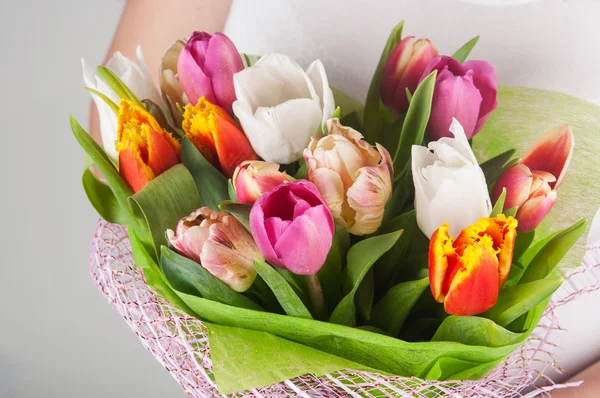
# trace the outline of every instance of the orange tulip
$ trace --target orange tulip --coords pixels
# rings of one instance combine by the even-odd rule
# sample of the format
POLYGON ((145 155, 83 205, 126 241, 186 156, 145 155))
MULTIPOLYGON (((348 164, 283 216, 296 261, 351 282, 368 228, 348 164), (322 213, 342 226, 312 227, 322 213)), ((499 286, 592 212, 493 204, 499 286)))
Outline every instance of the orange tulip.
POLYGON ((153 116, 143 108, 127 99, 121 99, 119 111, 116 148, 119 153, 119 166, 121 175, 136 193, 151 180, 171 167, 180 162, 180 143, 161 127, 153 116))
POLYGON ((258 157, 244 134, 237 126, 235 122, 223 108, 211 103, 204 97, 200 97, 196 105, 186 105, 182 127, 186 135, 207 160, 224 173, 228 178, 232 177, 237 166, 245 160, 256 160, 258 157))
POLYGON ((474 315, 482 313, 493 307, 497 301, 499 289, 504 285, 510 271, 516 234, 517 220, 502 214, 494 218, 482 218, 474 224, 463 230, 454 242, 448 234, 449 226, 446 222, 433 235, 430 242, 428 263, 430 285, 432 293, 437 302, 444 303, 445 312, 454 315, 474 315))

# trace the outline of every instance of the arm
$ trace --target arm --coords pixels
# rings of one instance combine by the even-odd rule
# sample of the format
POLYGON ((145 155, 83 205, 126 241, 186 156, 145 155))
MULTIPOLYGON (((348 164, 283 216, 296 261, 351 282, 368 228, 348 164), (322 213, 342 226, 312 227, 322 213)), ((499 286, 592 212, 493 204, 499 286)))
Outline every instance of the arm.
POLYGON ((598 397, 600 393, 600 362, 597 362, 584 370, 570 379, 568 382, 574 382, 582 380, 585 382, 580 387, 558 390, 552 393, 552 398, 591 398, 598 397))
MULTIPOLYGON (((201 30, 211 33, 223 30, 230 8, 231 0, 186 0, 168 1, 128 0, 125 6, 104 62, 105 64, 116 51, 120 51, 123 55, 131 59, 135 59, 135 50, 138 44, 142 46, 144 54, 144 59, 158 86, 158 68, 163 52, 177 39, 186 38, 195 30, 201 30)), ((99 120, 96 108, 92 102, 90 113, 90 132, 97 142, 101 142, 99 120)))

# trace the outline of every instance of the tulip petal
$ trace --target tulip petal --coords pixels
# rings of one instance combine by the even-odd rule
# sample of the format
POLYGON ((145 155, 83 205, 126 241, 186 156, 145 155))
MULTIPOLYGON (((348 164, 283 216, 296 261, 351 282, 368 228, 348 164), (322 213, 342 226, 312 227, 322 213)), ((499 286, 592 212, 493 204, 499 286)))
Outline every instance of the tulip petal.
POLYGON ((472 138, 478 119, 480 106, 482 101, 482 97, 479 91, 473 83, 473 76, 468 73, 464 76, 456 76, 447 70, 442 70, 438 75, 432 101, 432 110, 427 130, 432 140, 436 140, 442 137, 450 137, 452 136, 449 130, 453 118, 457 119, 464 129, 468 138, 472 138))
POLYGON ((448 223, 444 223, 441 227, 434 232, 431 238, 429 246, 428 267, 428 271, 430 286, 434 299, 438 302, 443 302, 447 291, 444 287, 448 272, 449 262, 454 262, 456 257, 452 244, 452 238, 448 235, 449 227, 448 223))
MULTIPOLYGON (((390 54, 387 62, 382 72, 381 77, 380 93, 381 99, 384 104, 394 104, 394 110, 398 113, 408 110, 408 101, 405 90, 403 97, 400 91, 409 87, 402 84, 402 76, 397 75, 403 72, 407 65, 413 53, 412 48, 416 40, 414 36, 407 36, 400 41, 390 54)), ((410 92, 414 92, 414 88, 410 92)))
POLYGON ((502 174, 497 181, 492 192, 492 200, 494 204, 501 194, 503 189, 506 188, 506 197, 504 205, 504 209, 509 209, 515 207, 520 207, 528 198, 531 191, 532 184, 534 179, 533 174, 529 168, 522 164, 518 164, 518 165, 511 167, 502 174))
POLYGON ((187 97, 192 104, 197 103, 198 99, 203 96, 212 103, 216 102, 212 87, 212 83, 210 79, 199 66, 190 52, 184 49, 179 56, 177 67, 179 79, 187 97))
POLYGON ((331 247, 333 234, 330 230, 322 228, 322 224, 323 220, 331 219, 331 214, 325 205, 320 205, 309 209, 301 216, 292 221, 292 222, 279 238, 275 246, 275 250, 278 256, 287 269, 296 274, 303 275, 312 275, 316 273, 324 263, 331 247), (297 242, 302 242, 301 246, 297 242))
POLYGON ((518 228, 519 232, 529 232, 534 230, 542 222, 544 218, 552 208, 557 198, 557 192, 553 190, 542 196, 531 198, 524 203, 518 211, 516 217, 519 223, 518 228))
POLYGON ((552 189, 557 189, 563 179, 571 159, 573 153, 574 143, 574 137, 569 125, 563 125, 554 128, 546 132, 540 137, 527 154, 523 156, 521 163, 527 166, 532 170, 548 172, 556 177, 556 181, 548 183, 552 189))
POLYGON ((381 164, 377 166, 370 166, 364 167, 358 170, 358 175, 355 182, 347 191, 347 196, 348 204, 355 212, 354 223, 347 228, 349 232, 355 235, 362 235, 375 232, 381 224, 383 217, 385 206, 391 197, 392 191, 393 174, 392 161, 389 153, 383 146, 376 144, 382 158, 381 164))
POLYGON ((490 240, 486 243, 482 241, 475 245, 468 247, 460 259, 461 267, 457 269, 450 284, 449 289, 444 301, 444 307, 446 312, 453 315, 462 316, 476 315, 484 312, 493 307, 497 301, 499 289, 498 276, 498 261, 490 240))
POLYGON ((475 60, 464 62, 463 67, 467 70, 473 71, 473 83, 481 94, 482 100, 477 123, 473 131, 473 135, 479 132, 487 120, 492 111, 497 107, 497 95, 498 85, 494 66, 487 61, 475 60))
POLYGON ((135 143, 131 142, 119 151, 119 171, 125 180, 133 190, 134 192, 138 192, 140 190, 151 180, 156 176, 150 167, 143 162, 139 148, 135 143))
POLYGON ((311 81, 317 95, 318 95, 322 111, 322 126, 325 130, 327 120, 333 115, 335 108, 333 93, 329 85, 327 76, 323 65, 320 60, 315 60, 309 67, 306 72, 307 75, 311 81))
POLYGON ((232 104, 236 99, 233 83, 233 75, 238 72, 244 69, 241 58, 233 42, 224 34, 217 32, 212 37, 209 42, 204 65, 204 69, 207 75, 211 77, 213 92, 217 103, 229 112, 232 112, 232 104))
MULTIPOLYGON (((263 202, 266 195, 264 195, 256 201, 251 210, 249 218, 250 226, 251 231, 257 245, 260 250, 269 263, 280 268, 284 268, 275 251, 269 235, 265 226, 265 216, 263 208, 263 202)), ((273 228, 271 231, 276 231, 279 229, 273 228)), ((274 232, 270 232, 272 237, 274 232)), ((274 223, 275 221, 270 222, 274 223)))
POLYGON ((313 169, 309 168, 309 180, 314 183, 331 211, 336 223, 345 227, 346 225, 346 219, 354 219, 354 212, 350 209, 344 209, 345 195, 344 185, 339 174, 332 170, 327 168, 319 168, 313 169))

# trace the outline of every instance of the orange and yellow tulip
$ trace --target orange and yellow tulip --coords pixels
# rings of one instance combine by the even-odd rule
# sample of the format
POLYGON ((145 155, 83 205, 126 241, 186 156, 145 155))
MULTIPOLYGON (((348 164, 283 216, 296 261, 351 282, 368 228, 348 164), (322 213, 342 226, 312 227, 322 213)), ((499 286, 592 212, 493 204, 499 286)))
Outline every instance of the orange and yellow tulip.
POLYGON ((250 143, 244 134, 237 126, 235 122, 224 109, 217 105, 211 103, 204 97, 200 97, 196 105, 186 105, 182 127, 189 139, 210 163, 223 172, 228 178, 232 177, 237 166, 244 161, 259 159, 250 143))
POLYGON ((152 115, 143 108, 127 99, 121 99, 119 110, 116 148, 119 153, 119 165, 120 173, 135 192, 139 191, 151 180, 176 164, 180 162, 180 144, 172 135, 163 129, 152 115))
POLYGON ((433 235, 430 241, 428 267, 431 291, 436 301, 444 304, 445 311, 450 314, 463 316, 481 314, 496 305, 499 290, 505 283, 511 267, 517 224, 517 220, 502 214, 494 218, 482 218, 474 224, 464 229, 454 241, 448 233, 450 227, 446 222, 433 235))

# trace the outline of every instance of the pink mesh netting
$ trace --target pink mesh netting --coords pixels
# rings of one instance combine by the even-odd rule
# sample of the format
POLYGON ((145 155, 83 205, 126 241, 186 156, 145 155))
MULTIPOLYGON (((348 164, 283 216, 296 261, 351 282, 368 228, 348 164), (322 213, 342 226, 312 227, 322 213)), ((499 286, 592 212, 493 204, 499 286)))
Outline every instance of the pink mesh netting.
MULTIPOLYGON (((555 309, 583 293, 600 289, 600 245, 588 248, 582 266, 569 272, 562 286, 554 296, 537 328, 523 346, 517 350, 482 380, 458 382, 451 381, 439 382, 402 377, 388 377, 375 373, 352 371, 340 371, 319 377, 309 374, 269 386, 232 394, 236 397, 267 396, 340 397, 345 396, 386 397, 531 397, 548 394, 550 390, 574 386, 579 384, 556 384, 546 375, 551 370, 561 373, 554 360, 553 353, 557 349, 556 336, 560 329, 555 309)), ((178 310, 157 294, 146 284, 141 270, 135 268, 125 227, 100 220, 92 244, 90 256, 90 273, 96 285, 125 320, 144 345, 171 374, 190 397, 211 397, 219 395, 215 384, 206 330, 202 322, 178 310)))

